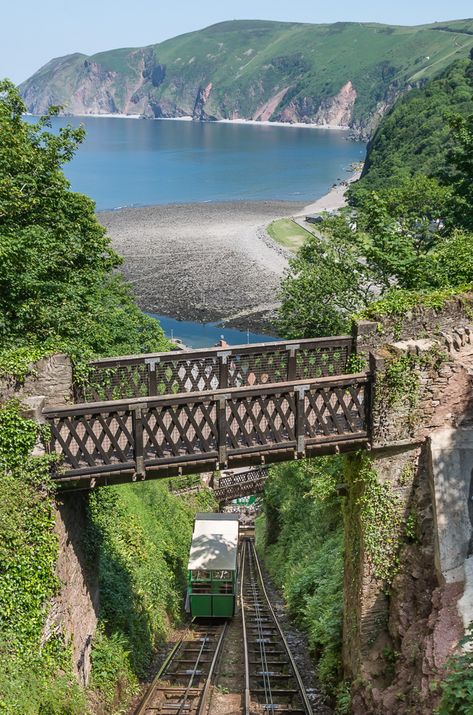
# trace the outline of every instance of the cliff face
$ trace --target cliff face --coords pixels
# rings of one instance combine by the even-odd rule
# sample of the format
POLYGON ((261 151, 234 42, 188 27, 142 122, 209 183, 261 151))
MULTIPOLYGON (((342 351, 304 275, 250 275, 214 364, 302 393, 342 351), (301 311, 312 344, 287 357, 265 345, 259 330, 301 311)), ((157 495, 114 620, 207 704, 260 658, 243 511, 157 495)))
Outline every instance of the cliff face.
POLYGON ((440 32, 433 26, 402 28, 371 24, 339 23, 332 25, 315 25, 258 21, 235 21, 217 25, 149 47, 113 50, 88 57, 79 53, 52 60, 20 86, 29 113, 43 114, 51 104, 61 105, 65 114, 96 114, 119 113, 155 118, 189 116, 196 120, 221 119, 253 119, 259 121, 299 122, 351 127, 361 135, 367 135, 397 97, 412 85, 425 80, 458 56, 464 56, 473 44, 473 20, 449 24, 451 32, 440 32))

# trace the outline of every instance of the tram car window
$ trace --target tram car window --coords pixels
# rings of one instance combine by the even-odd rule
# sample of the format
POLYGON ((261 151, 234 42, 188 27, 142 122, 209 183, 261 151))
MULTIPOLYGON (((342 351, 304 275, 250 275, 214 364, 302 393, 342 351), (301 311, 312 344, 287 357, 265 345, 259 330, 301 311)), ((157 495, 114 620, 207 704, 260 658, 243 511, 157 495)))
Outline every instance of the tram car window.
POLYGON ((192 617, 202 617, 229 618, 233 616, 235 609, 237 570, 237 560, 239 529, 238 514, 197 513, 195 518, 194 529, 188 565, 188 596, 186 600, 192 617))

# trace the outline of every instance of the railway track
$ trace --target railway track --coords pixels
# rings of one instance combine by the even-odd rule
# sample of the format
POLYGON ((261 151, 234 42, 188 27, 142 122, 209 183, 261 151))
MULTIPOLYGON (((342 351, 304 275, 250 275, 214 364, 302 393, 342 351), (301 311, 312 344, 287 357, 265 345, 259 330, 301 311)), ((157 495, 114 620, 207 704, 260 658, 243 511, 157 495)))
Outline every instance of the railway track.
POLYGON ((193 622, 186 634, 174 647, 135 711, 135 715, 203 715, 206 710, 212 677, 228 624, 202 623, 193 622))
POLYGON ((242 561, 241 586, 240 596, 241 600, 245 662, 245 686, 244 715, 258 715, 264 713, 281 713, 295 715, 312 715, 312 710, 300 675, 266 592, 260 567, 253 541, 246 538, 243 543, 244 552, 242 561))

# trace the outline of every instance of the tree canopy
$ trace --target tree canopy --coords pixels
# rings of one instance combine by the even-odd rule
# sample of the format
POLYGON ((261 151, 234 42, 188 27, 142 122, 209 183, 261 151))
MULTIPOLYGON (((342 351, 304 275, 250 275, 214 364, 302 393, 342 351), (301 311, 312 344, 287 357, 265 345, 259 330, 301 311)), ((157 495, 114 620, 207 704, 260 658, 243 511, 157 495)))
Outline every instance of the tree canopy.
POLYGON ((13 347, 34 344, 57 346, 103 355, 161 349, 167 344, 158 323, 142 314, 117 269, 122 261, 113 249, 105 230, 97 220, 93 200, 72 190, 63 172, 63 165, 71 160, 85 135, 83 128, 65 127, 54 133, 51 127, 51 117, 58 113, 53 107, 47 115, 34 123, 24 118, 25 107, 14 85, 5 80, 0 85, 0 330, 4 346, 13 347))
MULTIPOLYGON (((352 314, 386 294, 396 290, 425 292, 471 285, 473 281, 473 115, 465 117, 457 116, 444 117, 443 135, 447 136, 446 170, 433 177, 421 172, 400 172, 390 181, 380 181, 375 190, 364 186, 362 190, 352 192, 356 206, 344 210, 339 217, 326 217, 321 229, 321 236, 308 239, 290 265, 288 273, 282 284, 282 301, 278 325, 282 334, 288 337, 311 337, 343 332, 349 328, 352 314)), ((473 85, 470 89, 473 107, 473 85)))

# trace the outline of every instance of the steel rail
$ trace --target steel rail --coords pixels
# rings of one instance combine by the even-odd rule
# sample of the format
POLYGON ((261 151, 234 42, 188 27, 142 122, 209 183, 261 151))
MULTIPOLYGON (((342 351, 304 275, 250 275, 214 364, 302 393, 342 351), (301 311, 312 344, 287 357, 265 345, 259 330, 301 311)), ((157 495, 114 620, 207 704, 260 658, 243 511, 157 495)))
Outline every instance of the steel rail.
POLYGON ((202 674, 198 667, 207 662, 202 660, 206 647, 212 640, 214 633, 210 631, 208 626, 202 629, 201 644, 192 667, 185 672, 189 676, 187 684, 181 685, 164 685, 160 688, 160 682, 164 677, 166 683, 179 676, 179 670, 175 673, 167 671, 173 663, 179 663, 180 653, 185 654, 185 644, 194 629, 190 627, 185 634, 174 646, 147 690, 135 711, 133 715, 144 715, 149 712, 158 713, 162 710, 172 709, 174 715, 183 715, 183 713, 195 713, 195 715, 204 715, 207 707, 208 697, 215 667, 227 629, 227 622, 221 628, 219 633, 215 634, 217 640, 204 684, 194 686, 194 682, 197 676, 202 674), (175 699, 178 702, 168 703, 164 700, 158 704, 153 704, 158 691, 169 694, 175 692, 175 699), (197 700, 197 707, 192 705, 197 700))
POLYGON ((248 643, 246 624, 245 608, 244 585, 246 558, 246 552, 248 540, 243 541, 243 550, 240 583, 240 605, 242 622, 244 653, 245 669, 245 680, 244 701, 245 715, 250 715, 250 698, 249 675, 249 666, 248 643))
MULTIPOLYGON (((249 653, 247 627, 247 621, 245 610, 250 604, 246 603, 249 599, 244 594, 245 568, 247 560, 250 573, 250 593, 253 598, 255 608, 257 641, 259 646, 263 681, 263 690, 266 701, 262 708, 273 713, 278 709, 290 711, 295 708, 280 708, 274 703, 275 697, 278 692, 271 684, 271 679, 275 674, 270 671, 266 642, 267 640, 263 624, 263 613, 258 596, 261 595, 264 600, 264 607, 269 614, 277 633, 278 639, 283 647, 283 652, 290 667, 290 671, 287 675, 288 679, 293 678, 297 687, 296 691, 300 698, 302 709, 306 715, 313 715, 313 711, 307 696, 303 682, 288 644, 267 594, 259 561, 252 540, 248 539, 245 542, 245 556, 242 575, 242 584, 241 591, 242 605, 243 637, 245 653, 245 715, 252 715, 251 700, 249 653)), ((284 661, 280 661, 282 666, 284 661)))

